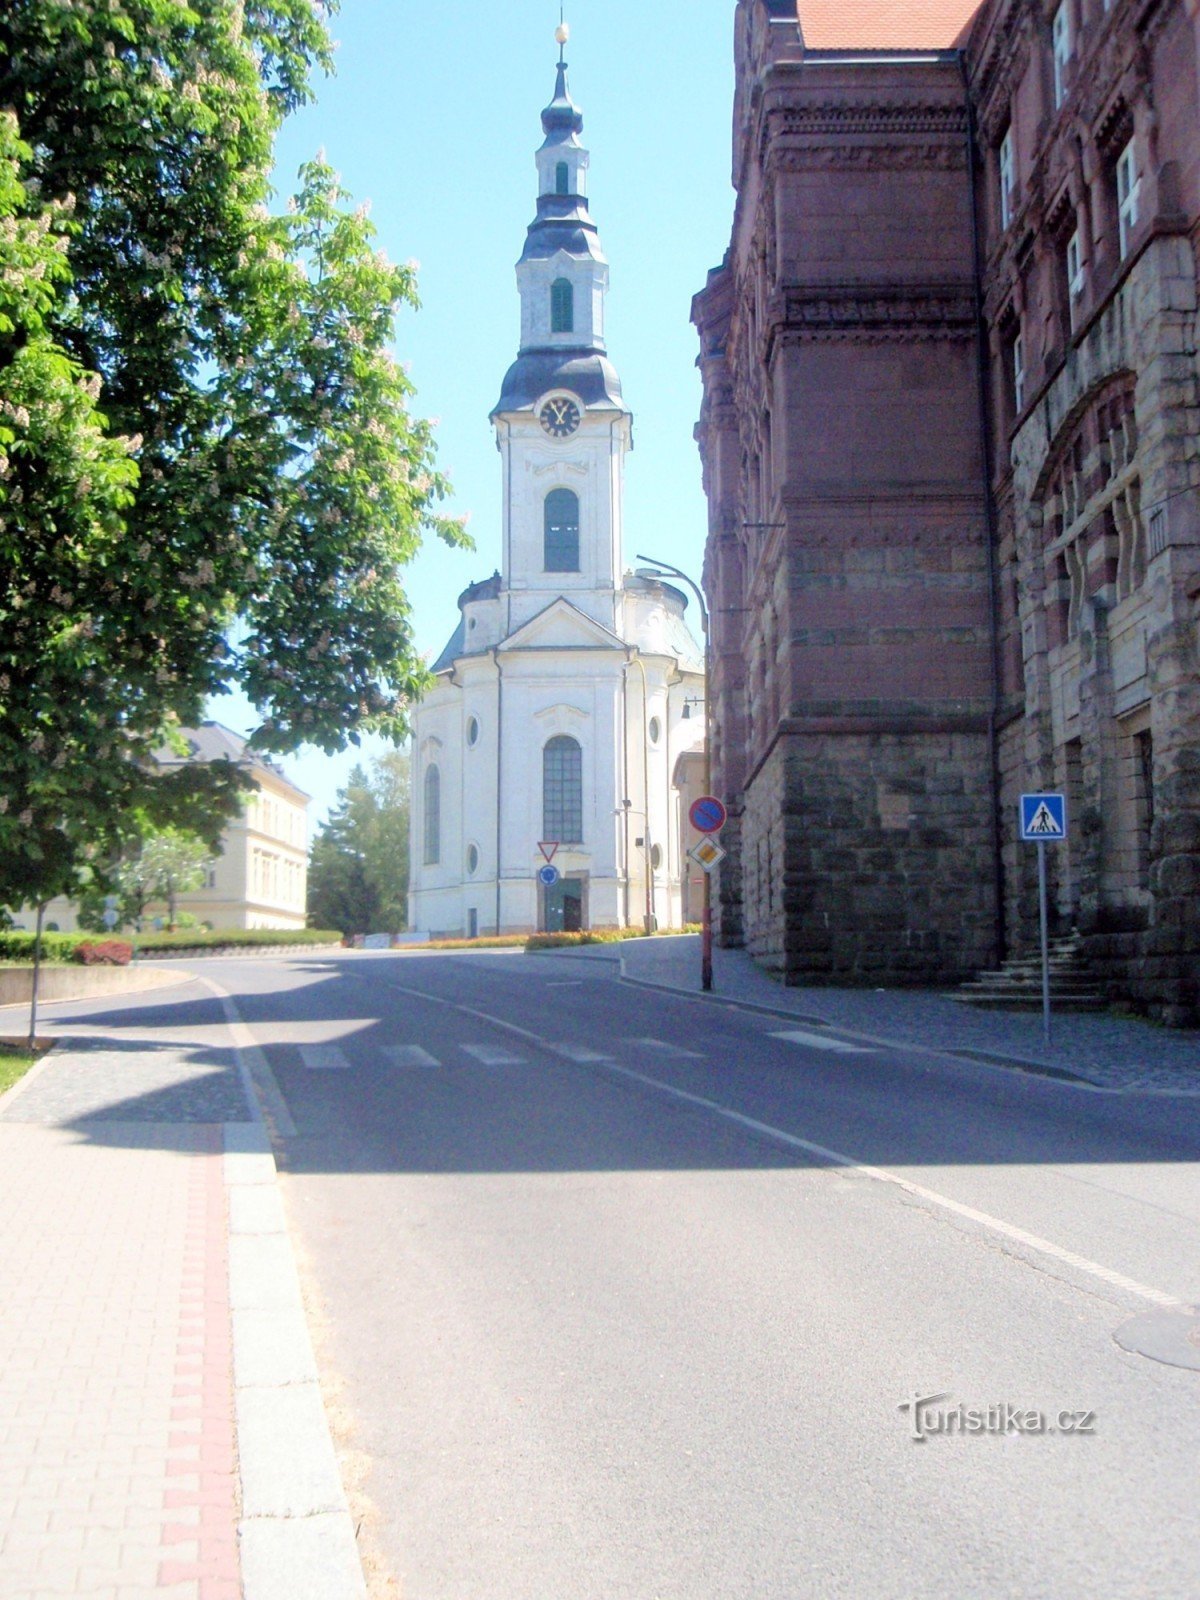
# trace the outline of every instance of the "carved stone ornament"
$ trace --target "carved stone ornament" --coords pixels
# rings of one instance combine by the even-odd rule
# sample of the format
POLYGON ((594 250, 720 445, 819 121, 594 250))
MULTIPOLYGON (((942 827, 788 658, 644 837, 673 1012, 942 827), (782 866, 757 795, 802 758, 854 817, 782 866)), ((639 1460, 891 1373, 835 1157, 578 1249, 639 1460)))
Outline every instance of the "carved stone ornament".
POLYGON ((777 147, 772 150, 769 160, 772 171, 794 172, 852 167, 857 169, 887 171, 927 170, 958 171, 966 167, 966 143, 913 143, 875 144, 846 143, 777 147))
POLYGON ((850 339, 865 342, 911 338, 965 339, 975 336, 975 302, 968 286, 938 285, 909 289, 888 285, 834 285, 809 288, 790 287, 785 292, 784 342, 808 338, 850 339))
POLYGON ((786 105, 771 109, 771 131, 775 138, 803 137, 844 138, 856 135, 885 135, 889 140, 907 134, 923 135, 964 136, 968 127, 964 105, 954 103, 917 105, 891 102, 849 103, 831 102, 826 104, 786 105))

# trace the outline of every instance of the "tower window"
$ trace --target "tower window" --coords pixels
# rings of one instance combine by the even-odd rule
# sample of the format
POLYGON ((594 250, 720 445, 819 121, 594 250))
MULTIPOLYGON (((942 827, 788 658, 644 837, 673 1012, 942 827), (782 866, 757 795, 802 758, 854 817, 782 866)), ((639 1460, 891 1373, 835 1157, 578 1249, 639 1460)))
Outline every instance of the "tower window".
POLYGON ((424 781, 424 863, 428 865, 440 862, 440 773, 437 765, 431 765, 426 770, 424 781))
POLYGON ((556 164, 555 175, 555 194, 562 196, 569 195, 569 168, 567 162, 560 162, 556 164))
POLYGON ((544 571, 549 572, 579 572, 579 499, 571 490, 560 488, 551 491, 546 497, 544 504, 544 571))
POLYGON ((582 842, 582 752, 579 743, 570 736, 560 735, 551 739, 543 749, 543 838, 549 841, 576 844, 582 842))
POLYGON ((554 281, 551 286, 551 332, 574 332, 573 299, 573 286, 568 280, 560 278, 554 281))

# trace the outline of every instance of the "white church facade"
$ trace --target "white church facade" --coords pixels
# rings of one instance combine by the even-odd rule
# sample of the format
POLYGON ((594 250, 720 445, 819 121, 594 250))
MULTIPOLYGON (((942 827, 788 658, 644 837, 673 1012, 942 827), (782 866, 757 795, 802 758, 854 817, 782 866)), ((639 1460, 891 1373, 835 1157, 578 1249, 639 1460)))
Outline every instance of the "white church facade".
POLYGON ((631 417, 604 342, 604 308, 609 272, 586 201, 587 151, 581 146, 582 115, 571 100, 561 50, 554 99, 541 116, 546 139, 537 153, 538 209, 516 269, 521 308, 521 343, 491 417, 502 465, 502 550, 500 570, 459 596, 459 625, 433 668, 437 682, 415 711, 409 922, 416 932, 466 936, 546 929, 677 926, 700 917, 699 874, 686 858, 688 801, 699 792, 703 744, 704 655, 686 625, 686 595, 665 580, 625 570, 622 545, 624 462, 632 446, 631 417))

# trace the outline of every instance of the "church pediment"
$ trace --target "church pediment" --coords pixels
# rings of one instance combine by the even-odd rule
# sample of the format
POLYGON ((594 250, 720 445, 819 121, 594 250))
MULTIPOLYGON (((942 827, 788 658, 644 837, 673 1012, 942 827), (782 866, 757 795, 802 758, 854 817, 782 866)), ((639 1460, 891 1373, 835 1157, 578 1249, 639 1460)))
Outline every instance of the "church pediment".
POLYGON ((617 635, 588 616, 566 599, 559 597, 510 635, 499 648, 503 652, 527 649, 624 649, 623 643, 617 635))

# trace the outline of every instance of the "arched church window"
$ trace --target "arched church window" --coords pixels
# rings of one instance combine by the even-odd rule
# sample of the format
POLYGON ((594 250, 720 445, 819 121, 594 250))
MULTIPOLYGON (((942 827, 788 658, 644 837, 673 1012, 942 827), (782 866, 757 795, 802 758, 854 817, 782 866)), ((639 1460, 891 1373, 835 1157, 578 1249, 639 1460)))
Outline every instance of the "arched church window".
POLYGON ((428 865, 437 864, 440 860, 440 771, 436 765, 430 765, 426 770, 424 781, 424 863, 428 865))
POLYGON ((569 280, 560 277, 551 284, 551 332, 574 332, 573 301, 573 287, 569 280))
POLYGON ((575 844, 582 842, 582 752, 579 743, 570 736, 558 735, 547 742, 543 754, 543 838, 548 841, 575 844))
POLYGON ((551 491, 546 497, 544 504, 544 570, 548 572, 579 572, 579 499, 572 490, 559 488, 551 491))
POLYGON ((555 194, 562 196, 569 195, 569 168, 567 162, 561 161, 556 164, 555 181, 555 194))

